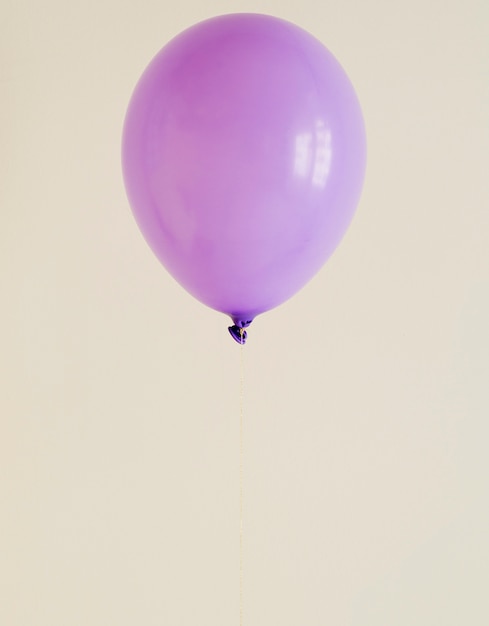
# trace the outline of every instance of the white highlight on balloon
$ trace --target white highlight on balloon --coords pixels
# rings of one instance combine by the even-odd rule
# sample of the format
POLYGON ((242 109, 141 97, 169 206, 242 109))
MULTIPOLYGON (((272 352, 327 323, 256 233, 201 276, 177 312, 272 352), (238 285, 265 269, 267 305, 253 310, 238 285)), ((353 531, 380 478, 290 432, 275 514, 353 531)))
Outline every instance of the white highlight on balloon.
POLYGON ((295 140, 295 150, 294 171, 295 175, 303 178, 307 178, 311 177, 312 184, 317 187, 324 187, 330 170, 332 156, 331 133, 322 120, 317 120, 315 131, 313 138, 313 133, 309 132, 298 134, 295 140))

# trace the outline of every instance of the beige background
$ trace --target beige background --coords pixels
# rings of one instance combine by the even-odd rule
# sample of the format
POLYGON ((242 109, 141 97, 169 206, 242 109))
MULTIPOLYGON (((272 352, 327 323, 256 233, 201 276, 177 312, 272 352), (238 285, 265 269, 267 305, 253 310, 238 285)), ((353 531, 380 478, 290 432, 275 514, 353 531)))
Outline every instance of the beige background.
POLYGON ((88 0, 76 4, 57 0, 1 0, 1 255, 0 624, 10 626, 238 625, 238 417, 239 347, 227 336, 227 319, 193 300, 166 274, 142 239, 124 197, 119 160, 121 126, 129 96, 143 68, 165 42, 191 23, 224 12, 255 11, 282 16, 311 31, 337 55, 356 87, 365 114, 369 143, 369 163, 363 199, 346 239, 322 272, 289 303, 255 320, 245 352, 245 626, 456 626, 489 624, 488 295, 489 5, 484 1, 335 1, 190 2, 88 0))

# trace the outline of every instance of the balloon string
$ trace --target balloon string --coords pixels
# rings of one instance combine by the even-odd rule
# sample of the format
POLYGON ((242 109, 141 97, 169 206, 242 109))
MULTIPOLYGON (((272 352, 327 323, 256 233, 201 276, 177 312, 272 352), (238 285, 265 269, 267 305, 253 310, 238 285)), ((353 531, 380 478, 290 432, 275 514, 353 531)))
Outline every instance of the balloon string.
MULTIPOLYGON (((240 600, 239 604, 240 626, 243 626, 243 496, 244 452, 243 430, 244 412, 244 343, 242 342, 240 346, 240 390, 239 394, 240 398, 239 403, 240 407, 239 436, 239 498, 240 517, 239 538, 239 578, 240 600)), ((240 334, 242 339, 245 330, 240 327, 240 334)))

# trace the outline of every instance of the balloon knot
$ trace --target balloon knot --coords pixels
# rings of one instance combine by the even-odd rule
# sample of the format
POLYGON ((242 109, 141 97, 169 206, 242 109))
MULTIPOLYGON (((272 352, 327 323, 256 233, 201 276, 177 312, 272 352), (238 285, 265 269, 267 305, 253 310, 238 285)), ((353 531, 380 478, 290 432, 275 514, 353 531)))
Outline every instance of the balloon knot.
POLYGON ((245 344, 246 342, 247 336, 247 332, 242 327, 235 325, 228 327, 228 329, 230 333, 234 340, 240 344, 245 344))

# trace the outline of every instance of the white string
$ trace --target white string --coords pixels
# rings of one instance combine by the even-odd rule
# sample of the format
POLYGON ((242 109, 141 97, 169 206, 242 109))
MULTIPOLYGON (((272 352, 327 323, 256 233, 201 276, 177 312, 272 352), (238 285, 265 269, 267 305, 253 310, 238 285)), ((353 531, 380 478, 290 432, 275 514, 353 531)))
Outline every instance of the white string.
POLYGON ((243 626, 243 517, 243 491, 244 457, 243 425, 244 419, 244 347, 243 338, 244 330, 240 328, 241 343, 240 350, 240 397, 239 442, 239 496, 240 518, 240 530, 239 567, 239 577, 240 599, 239 607, 240 621, 240 626, 243 626))

